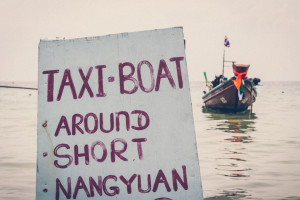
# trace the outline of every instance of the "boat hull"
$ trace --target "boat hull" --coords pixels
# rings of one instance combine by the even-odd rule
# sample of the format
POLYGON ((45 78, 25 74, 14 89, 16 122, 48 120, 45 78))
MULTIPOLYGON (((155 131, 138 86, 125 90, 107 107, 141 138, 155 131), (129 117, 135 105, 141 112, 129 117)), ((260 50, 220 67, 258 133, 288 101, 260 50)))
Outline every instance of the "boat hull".
POLYGON ((248 80, 246 80, 244 85, 243 86, 244 98, 241 100, 239 100, 238 95, 238 91, 235 86, 232 80, 226 80, 228 81, 224 82, 211 90, 211 91, 202 97, 204 101, 206 107, 214 109, 222 110, 232 112, 238 112, 246 110, 251 104, 251 102, 254 103, 256 99, 257 94, 256 89, 253 83, 248 80))

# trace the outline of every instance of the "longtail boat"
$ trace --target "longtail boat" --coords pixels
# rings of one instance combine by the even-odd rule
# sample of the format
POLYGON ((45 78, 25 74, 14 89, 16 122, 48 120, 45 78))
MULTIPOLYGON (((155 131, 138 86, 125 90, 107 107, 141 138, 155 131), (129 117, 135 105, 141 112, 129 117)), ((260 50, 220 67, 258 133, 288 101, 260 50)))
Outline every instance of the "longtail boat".
POLYGON ((250 65, 235 64, 233 61, 233 66, 235 77, 230 78, 229 80, 223 79, 223 81, 219 84, 214 87, 211 87, 210 91, 202 97, 204 101, 206 107, 225 111, 234 112, 244 111, 256 101, 257 91, 255 86, 257 81, 258 80, 254 81, 246 77, 247 72, 250 65))
POLYGON ((236 64, 235 61, 225 61, 225 47, 230 47, 230 45, 227 37, 225 36, 223 59, 223 68, 222 75, 216 77, 214 81, 210 82, 207 79, 205 71, 204 73, 208 92, 203 91, 205 95, 202 97, 204 101, 206 107, 223 111, 234 112, 238 112, 247 110, 250 105, 251 107, 250 113, 252 113, 252 105, 256 100, 257 95, 257 91, 255 86, 260 82, 260 78, 248 79, 247 74, 250 65, 236 64), (234 76, 228 79, 224 77, 224 62, 232 62, 232 67, 234 76))

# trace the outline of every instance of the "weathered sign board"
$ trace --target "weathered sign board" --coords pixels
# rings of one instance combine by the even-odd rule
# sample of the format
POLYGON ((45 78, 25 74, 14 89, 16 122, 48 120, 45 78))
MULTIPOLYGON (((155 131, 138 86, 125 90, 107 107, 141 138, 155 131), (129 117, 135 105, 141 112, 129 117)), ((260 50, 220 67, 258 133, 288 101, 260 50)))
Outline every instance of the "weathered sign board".
POLYGON ((200 173, 194 127, 183 34, 182 28, 164 29, 67 40, 41 40, 39 46, 39 78, 38 101, 38 135, 36 196, 37 200, 68 199, 86 199, 175 200, 198 200, 203 198, 201 184, 200 173))

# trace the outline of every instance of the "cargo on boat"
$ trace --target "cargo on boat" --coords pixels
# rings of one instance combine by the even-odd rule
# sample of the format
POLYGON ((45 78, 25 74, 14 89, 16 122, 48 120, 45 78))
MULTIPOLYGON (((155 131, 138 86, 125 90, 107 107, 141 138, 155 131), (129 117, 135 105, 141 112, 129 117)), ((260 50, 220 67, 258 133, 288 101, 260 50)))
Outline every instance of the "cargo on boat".
POLYGON ((246 110, 250 105, 256 101, 257 92, 256 89, 255 84, 250 80, 244 80, 243 91, 243 96, 241 100, 240 101, 239 95, 239 91, 236 87, 232 79, 230 79, 225 81, 213 88, 206 94, 202 97, 204 101, 206 107, 216 109, 232 112, 237 112, 246 110))

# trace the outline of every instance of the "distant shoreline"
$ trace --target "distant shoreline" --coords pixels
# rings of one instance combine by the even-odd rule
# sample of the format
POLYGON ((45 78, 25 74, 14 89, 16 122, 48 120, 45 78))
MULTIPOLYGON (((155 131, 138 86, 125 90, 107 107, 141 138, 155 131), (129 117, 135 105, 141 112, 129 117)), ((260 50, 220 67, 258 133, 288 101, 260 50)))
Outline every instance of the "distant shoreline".
POLYGON ((24 87, 10 86, 1 86, 0 84, 0 88, 8 88, 19 89, 23 89, 34 90, 38 90, 38 88, 24 87))

